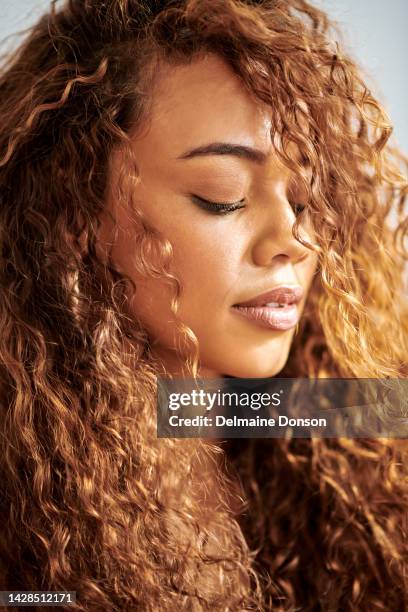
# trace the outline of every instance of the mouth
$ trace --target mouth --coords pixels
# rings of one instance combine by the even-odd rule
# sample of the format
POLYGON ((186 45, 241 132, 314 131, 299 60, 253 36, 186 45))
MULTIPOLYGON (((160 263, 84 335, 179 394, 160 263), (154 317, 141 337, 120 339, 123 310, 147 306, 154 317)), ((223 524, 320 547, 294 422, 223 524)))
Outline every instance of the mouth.
POLYGON ((242 307, 257 307, 280 308, 284 308, 291 306, 300 302, 303 296, 303 288, 299 285, 281 285, 248 300, 232 305, 235 307, 241 308, 242 307))
POLYGON ((267 292, 259 295, 252 299, 235 304, 232 307, 237 314, 244 317, 250 322, 262 327, 279 331, 284 331, 295 327, 299 319, 299 314, 297 305, 301 300, 303 296, 303 290, 301 286, 296 285, 282 285, 267 292))

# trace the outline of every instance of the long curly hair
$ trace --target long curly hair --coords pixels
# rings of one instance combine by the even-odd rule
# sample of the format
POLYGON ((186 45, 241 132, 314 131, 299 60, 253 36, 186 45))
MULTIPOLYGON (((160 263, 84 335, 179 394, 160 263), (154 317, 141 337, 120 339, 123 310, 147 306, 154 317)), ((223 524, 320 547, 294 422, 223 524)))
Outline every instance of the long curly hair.
MULTIPOLYGON (((303 0, 68 0, 39 19, 13 53, 3 57, 0 76, 0 407, 1 413, 0 590, 76 590, 75 611, 172 610, 399 611, 407 610, 408 461, 405 441, 388 439, 238 440, 215 445, 199 439, 157 439, 156 434, 156 382, 167 370, 150 352, 149 337, 140 320, 128 317, 124 305, 133 282, 97 254, 98 227, 105 208, 113 152, 124 153, 116 197, 135 209, 135 264, 144 275, 167 278, 174 288, 173 310, 177 313, 182 287, 170 271, 171 245, 150 226, 132 204, 131 186, 138 173, 130 148, 133 130, 148 120, 152 89, 158 65, 188 62, 201 53, 215 53, 224 59, 256 99, 273 107, 273 132, 277 153, 306 186, 309 203, 294 225, 295 236, 303 214, 309 215, 318 238, 318 269, 282 377, 407 378, 408 308, 404 285, 407 234, 405 158, 388 144, 392 127, 383 109, 361 79, 359 69, 334 41, 332 25, 324 13, 303 0), (311 181, 288 151, 294 142, 311 168, 311 181)), ((179 322, 186 345, 180 348, 188 376, 197 376, 200 352, 194 333, 179 322)))

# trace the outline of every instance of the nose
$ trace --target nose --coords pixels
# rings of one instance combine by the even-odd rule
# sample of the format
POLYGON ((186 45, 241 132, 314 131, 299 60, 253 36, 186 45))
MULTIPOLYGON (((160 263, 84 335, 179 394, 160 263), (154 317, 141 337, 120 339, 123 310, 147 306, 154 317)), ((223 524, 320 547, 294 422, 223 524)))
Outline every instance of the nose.
MULTIPOLYGON (((274 262, 280 259, 290 260, 293 263, 297 263, 307 257, 312 251, 299 242, 292 234, 292 229, 296 219, 293 209, 288 200, 284 197, 275 197, 273 201, 268 203, 262 207, 262 214, 258 209, 256 232, 252 246, 252 259, 256 266, 269 266, 274 262)), ((299 235, 308 242, 311 242, 311 236, 306 232, 301 223, 299 229, 299 235)))

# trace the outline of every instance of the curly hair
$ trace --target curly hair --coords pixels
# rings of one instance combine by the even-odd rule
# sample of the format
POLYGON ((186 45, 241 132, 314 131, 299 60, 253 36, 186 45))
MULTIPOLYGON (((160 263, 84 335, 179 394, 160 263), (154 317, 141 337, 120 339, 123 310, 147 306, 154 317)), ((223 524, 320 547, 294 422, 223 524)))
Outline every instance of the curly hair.
MULTIPOLYGON (((391 439, 238 440, 219 446, 196 439, 157 439, 156 434, 156 380, 167 371, 150 353, 149 338, 141 322, 126 315, 124 305, 131 280, 97 253, 97 233, 105 206, 113 151, 123 151, 125 160, 116 196, 132 205, 130 183, 138 177, 130 146, 133 131, 148 120, 152 89, 159 64, 185 63, 202 53, 216 53, 226 61, 253 97, 273 108, 273 134, 278 156, 304 181, 309 203, 292 230, 296 236, 303 213, 310 216, 318 239, 319 265, 282 377, 407 378, 408 308, 404 285, 407 234, 405 158, 388 143, 392 127, 383 109, 364 84, 356 64, 332 41, 331 24, 324 13, 303 0, 67 0, 57 11, 55 4, 29 31, 15 53, 3 59, 0 76, 0 323, 1 496, 0 590, 77 591, 75 610, 161 610, 402 611, 407 608, 408 463, 405 442, 391 439), (288 150, 294 142, 312 169, 310 181, 288 150)), ((135 263, 145 275, 167 278, 174 287, 173 309, 176 314, 182 287, 170 272, 171 246, 135 211, 139 226, 135 263), (152 252, 161 254, 161 265, 153 264, 152 252)), ((187 346, 180 348, 188 375, 197 376, 200 350, 192 330, 178 322, 187 346)))

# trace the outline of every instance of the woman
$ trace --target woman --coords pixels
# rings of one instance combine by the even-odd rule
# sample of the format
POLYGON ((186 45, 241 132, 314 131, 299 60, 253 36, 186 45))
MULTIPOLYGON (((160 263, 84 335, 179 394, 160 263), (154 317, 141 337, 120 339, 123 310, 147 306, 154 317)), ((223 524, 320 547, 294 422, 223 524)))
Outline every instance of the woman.
POLYGON ((303 1, 194 0, 167 2, 71 0, 41 19, 2 70, 1 85, 1 403, 2 413, 1 590, 77 591, 76 610, 405 610, 407 602, 406 581, 408 487, 405 443, 390 439, 243 440, 222 444, 156 438, 156 377, 328 377, 407 378, 407 301, 403 294, 406 183, 400 167, 403 158, 386 144, 391 130, 382 108, 364 85, 353 62, 331 43, 325 14, 303 1), (249 308, 257 297, 267 300, 262 325, 249 308))

